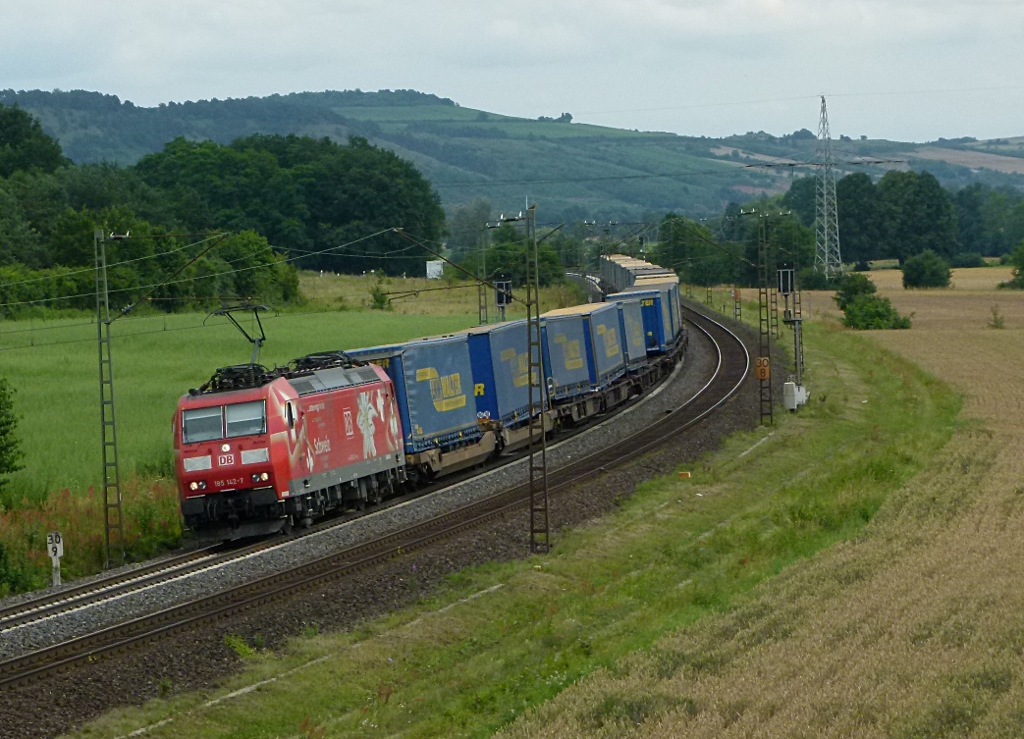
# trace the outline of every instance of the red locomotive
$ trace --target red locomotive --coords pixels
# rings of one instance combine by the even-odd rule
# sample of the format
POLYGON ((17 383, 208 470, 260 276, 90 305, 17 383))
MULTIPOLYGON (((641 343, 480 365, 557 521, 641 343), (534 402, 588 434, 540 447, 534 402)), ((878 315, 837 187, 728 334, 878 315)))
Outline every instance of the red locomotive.
POLYGON ((186 524, 204 538, 226 540, 280 531, 294 524, 309 525, 313 519, 339 507, 362 507, 388 496, 405 480, 405 458, 393 383, 379 366, 352 362, 343 352, 305 356, 288 367, 270 371, 254 364, 221 368, 208 383, 181 398, 173 422, 175 458, 182 512, 186 524))

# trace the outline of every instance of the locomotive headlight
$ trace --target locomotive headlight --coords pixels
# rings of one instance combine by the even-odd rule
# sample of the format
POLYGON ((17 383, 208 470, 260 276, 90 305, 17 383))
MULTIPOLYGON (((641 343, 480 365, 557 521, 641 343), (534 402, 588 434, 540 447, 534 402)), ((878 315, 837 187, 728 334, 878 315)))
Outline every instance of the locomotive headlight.
POLYGON ((265 481, 269 480, 269 475, 267 472, 263 472, 260 476, 261 481, 265 481))
POLYGON ((189 486, 190 490, 194 491, 198 490, 199 486, 197 482, 193 481, 194 482, 191 482, 189 486))
POLYGON ((231 448, 229 444, 225 443, 226 444, 222 444, 221 449, 222 452, 229 452, 231 448))

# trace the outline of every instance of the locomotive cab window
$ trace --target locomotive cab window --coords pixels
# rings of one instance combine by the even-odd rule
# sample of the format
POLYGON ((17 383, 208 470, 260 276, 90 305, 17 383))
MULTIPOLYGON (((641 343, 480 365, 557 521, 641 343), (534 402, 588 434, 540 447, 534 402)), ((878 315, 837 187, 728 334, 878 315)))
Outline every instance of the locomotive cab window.
POLYGON ((184 410, 182 416, 183 424, 183 439, 185 443, 195 443, 223 438, 222 415, 222 406, 184 410))
POLYGON ((256 401, 253 402, 225 405, 226 437, 231 438, 265 433, 266 429, 265 401, 256 401))

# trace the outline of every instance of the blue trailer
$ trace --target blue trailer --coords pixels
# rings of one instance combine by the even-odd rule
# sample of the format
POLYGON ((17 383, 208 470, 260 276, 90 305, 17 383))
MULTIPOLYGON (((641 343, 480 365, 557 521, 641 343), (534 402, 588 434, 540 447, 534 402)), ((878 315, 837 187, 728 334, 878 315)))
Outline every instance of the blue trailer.
POLYGON ((549 320, 567 316, 579 316, 583 322, 589 378, 593 388, 600 389, 611 383, 625 372, 626 367, 618 308, 615 304, 599 303, 554 310, 543 315, 549 320))
POLYGON ((555 316, 546 313, 542 318, 543 364, 551 402, 557 402, 588 393, 594 388, 590 373, 590 364, 588 357, 589 345, 583 319, 581 315, 563 315, 555 316))
POLYGON ((523 320, 470 329, 466 332, 473 374, 473 393, 476 403, 477 418, 483 421, 499 421, 504 428, 513 428, 527 422, 529 414, 529 395, 530 389, 527 322, 523 320))
POLYGON ((678 296, 678 278, 664 279, 640 279, 631 287, 621 292, 634 293, 641 291, 657 291, 661 296, 660 307, 667 345, 673 344, 682 330, 682 321, 680 303, 678 296))
POLYGON ((627 368, 633 369, 642 366, 647 363, 647 352, 641 302, 638 298, 629 297, 614 301, 619 311, 620 331, 622 337, 627 368))
POLYGON ((470 394, 473 390, 473 373, 467 335, 419 340, 404 344, 353 350, 347 353, 353 358, 382 366, 394 383, 402 421, 402 429, 407 455, 433 449, 444 449, 480 439, 481 431, 477 421, 477 408, 470 394))
POLYGON ((661 354, 669 351, 673 343, 673 336, 666 292, 655 289, 634 289, 608 295, 604 300, 611 302, 624 299, 637 298, 640 302, 644 331, 645 342, 648 354, 661 354))

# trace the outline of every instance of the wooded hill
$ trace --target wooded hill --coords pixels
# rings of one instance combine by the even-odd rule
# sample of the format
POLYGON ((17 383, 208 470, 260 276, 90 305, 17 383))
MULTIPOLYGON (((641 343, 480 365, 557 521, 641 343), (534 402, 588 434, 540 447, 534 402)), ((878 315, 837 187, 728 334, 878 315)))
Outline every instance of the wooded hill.
MULTIPOLYGON (((545 219, 628 220, 672 211, 700 217, 718 215, 728 202, 785 192, 792 177, 807 172, 804 167, 781 166, 749 168, 753 165, 808 162, 813 156, 816 139, 807 128, 781 137, 759 132, 717 139, 625 130, 572 122, 568 113, 538 120, 510 117, 464 107, 449 99, 409 90, 371 92, 335 91, 166 104, 146 109, 112 95, 81 91, 6 91, 0 92, 0 104, 17 105, 40 118, 45 131, 58 139, 66 156, 76 163, 108 161, 128 166, 177 137, 227 144, 250 134, 293 134, 331 138, 342 143, 357 135, 414 163, 438 191, 447 210, 483 196, 499 211, 521 209, 526 197, 543 203, 545 219)), ((843 138, 836 140, 837 158, 846 162, 862 156, 903 159, 907 164, 841 167, 841 174, 862 170, 877 178, 888 168, 928 169, 947 187, 958 188, 975 182, 1024 188, 1024 138, 979 143, 969 138, 920 144, 843 138)))

